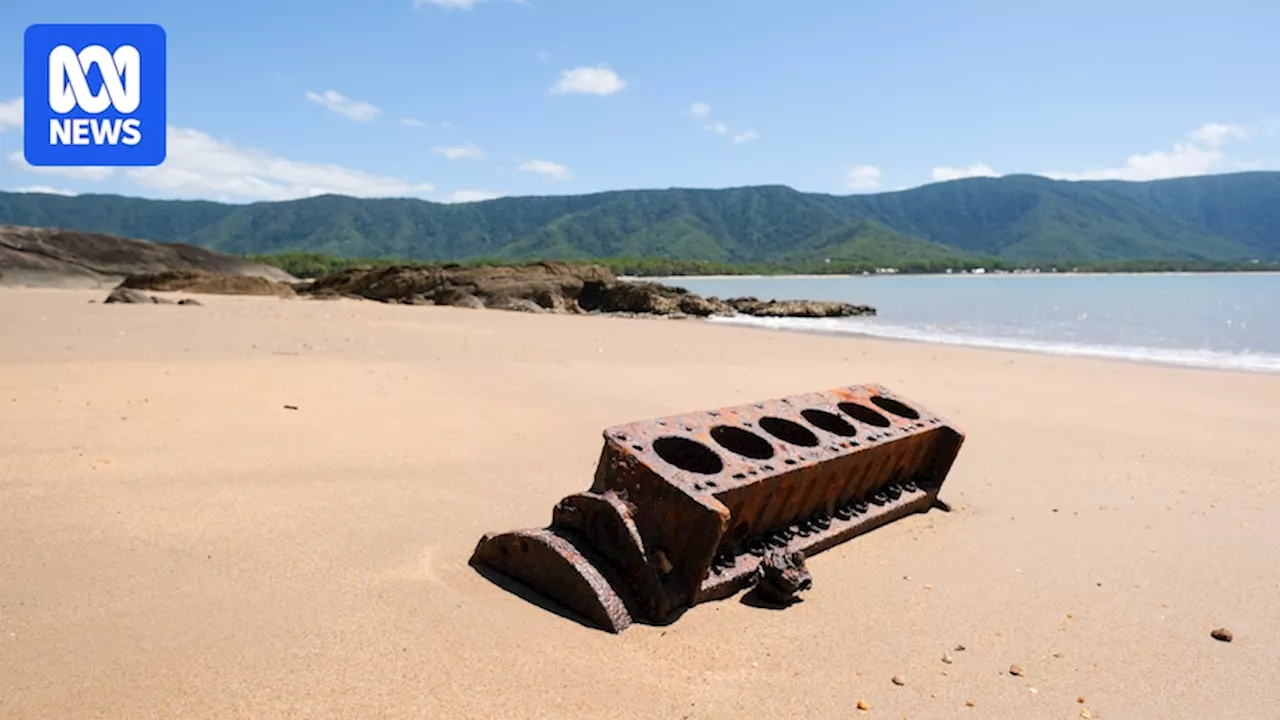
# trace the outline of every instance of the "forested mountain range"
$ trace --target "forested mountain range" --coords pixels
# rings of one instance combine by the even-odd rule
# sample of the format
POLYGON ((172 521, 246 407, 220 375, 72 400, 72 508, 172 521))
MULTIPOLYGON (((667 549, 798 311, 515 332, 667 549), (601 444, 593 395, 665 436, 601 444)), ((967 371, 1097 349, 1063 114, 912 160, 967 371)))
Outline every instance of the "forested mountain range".
POLYGON ((1280 260, 1280 172, 1250 172, 1144 182, 1058 181, 1030 175, 962 179, 895 192, 842 196, 801 192, 781 185, 716 189, 623 190, 582 195, 510 197, 465 204, 442 204, 416 199, 365 199, 328 195, 290 201, 244 204, 146 199, 108 195, 65 196, 27 193, 0 193, 0 223, 67 228, 162 242, 180 241, 228 253, 249 254, 304 252, 343 257, 454 261, 550 259, 659 258, 734 263, 794 265, 828 260, 890 265, 913 261, 995 258, 1015 262, 1087 262, 1141 260, 1239 262, 1280 260))

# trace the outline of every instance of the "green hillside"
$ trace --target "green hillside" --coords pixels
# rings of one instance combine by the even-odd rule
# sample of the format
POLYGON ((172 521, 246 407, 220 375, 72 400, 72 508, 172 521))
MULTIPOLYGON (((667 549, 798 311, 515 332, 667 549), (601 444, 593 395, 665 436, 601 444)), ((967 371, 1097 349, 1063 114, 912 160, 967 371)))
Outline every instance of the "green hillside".
POLYGON ((89 195, 74 197, 0 192, 0 223, 62 227, 160 241, 183 241, 226 252, 243 254, 314 253, 343 257, 456 261, 545 259, 644 258, 761 265, 835 262, 889 265, 996 258, 1013 262, 1199 261, 1203 262, 1280 261, 1280 173, 1257 172, 1148 182, 1066 182, 1025 175, 950 181, 892 193, 845 196, 804 193, 782 186, 618 191, 575 196, 504 198, 476 203, 447 205, 412 199, 362 199, 334 196, 241 205, 89 195))

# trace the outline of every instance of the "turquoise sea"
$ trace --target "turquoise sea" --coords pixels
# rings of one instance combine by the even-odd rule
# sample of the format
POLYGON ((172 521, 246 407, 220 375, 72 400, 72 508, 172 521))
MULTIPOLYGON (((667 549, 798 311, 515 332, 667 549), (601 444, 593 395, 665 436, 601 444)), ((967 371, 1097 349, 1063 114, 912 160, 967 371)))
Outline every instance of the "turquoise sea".
POLYGON ((712 321, 783 329, 856 334, 917 341, 1260 372, 1280 372, 1280 275, 1257 273, 1219 274, 1062 275, 895 275, 741 278, 664 278, 659 281, 709 296, 833 300, 876 306, 877 317, 830 319, 719 318, 712 321))

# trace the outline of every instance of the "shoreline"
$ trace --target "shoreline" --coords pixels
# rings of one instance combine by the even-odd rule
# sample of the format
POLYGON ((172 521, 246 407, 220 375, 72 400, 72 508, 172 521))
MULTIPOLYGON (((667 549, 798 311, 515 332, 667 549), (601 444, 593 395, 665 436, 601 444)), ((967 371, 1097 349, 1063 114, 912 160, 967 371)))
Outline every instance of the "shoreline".
MULTIPOLYGON (((738 328, 775 333, 809 335, 910 344, 923 347, 947 347, 1045 357, 1113 362, 1143 366, 1236 373, 1252 376, 1280 376, 1280 367, 1253 367, 1216 363, 1205 361, 1163 359, 1159 357, 1137 357, 1118 353, 1187 354, 1207 352, 1223 358, 1247 358, 1251 356, 1220 351, 1202 351, 1190 348, 1166 348, 1150 346, 1117 346, 1041 341, 1042 345, 1029 345, 1005 338, 989 336, 953 340, 927 337, 910 337, 857 330, 838 330, 803 326, 793 324, 839 318, 759 317, 749 315, 700 317, 691 315, 677 316, 622 312, 567 314, 568 317, 594 317, 620 320, 627 319, 679 321, 696 321, 711 326, 738 328)), ((102 292, 104 288, 7 285, 0 285, 0 291, 48 291, 72 293, 102 292)), ((166 296, 198 298, 216 303, 220 298, 249 297, 253 295, 225 294, 205 294, 187 291, 160 292, 166 296)), ((304 295, 280 299, 304 302, 334 302, 330 299, 312 298, 304 295)), ((514 311, 498 308, 482 308, 475 311, 510 313, 514 311)), ((355 302, 379 305, 380 301, 364 299, 355 302)), ((1266 354, 1263 359, 1276 358, 1274 354, 1266 354)))
POLYGON ((956 278, 1023 277, 1107 277, 1111 276, 1130 277, 1157 276, 1280 276, 1280 271, 1274 270, 1250 271, 1216 271, 1101 272, 1067 272, 1015 273, 1011 272, 963 273, 873 273, 864 275, 860 273, 737 275, 617 276, 621 280, 673 281, 682 280, 764 280, 775 279, 796 280, 870 278, 930 278, 949 277, 956 278))
MULTIPOLYGON (((1055 352, 1050 350, 1010 345, 983 344, 978 342, 953 342, 879 334, 860 331, 846 331, 796 327, 772 327, 758 323, 696 318, 709 325, 740 328, 758 331, 843 338, 857 340, 902 343, 923 347, 942 347, 1001 353, 1014 353, 1019 355, 1065 359, 1123 363, 1128 365, 1238 374, 1250 376, 1280 376, 1280 369, 1237 367, 1166 360, 1087 352, 1087 348, 1108 346, 1076 346, 1086 351, 1078 352, 1055 352)), ((1145 346, 1132 346, 1135 350, 1142 349, 1171 352, 1193 352, 1182 349, 1150 348, 1145 346)))

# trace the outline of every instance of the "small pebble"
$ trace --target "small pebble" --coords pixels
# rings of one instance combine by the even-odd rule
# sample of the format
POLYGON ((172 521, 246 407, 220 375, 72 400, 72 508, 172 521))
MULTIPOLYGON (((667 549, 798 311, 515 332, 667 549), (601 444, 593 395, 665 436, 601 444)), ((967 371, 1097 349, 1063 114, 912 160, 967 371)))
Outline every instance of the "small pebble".
POLYGON ((1217 628, 1211 632, 1211 637, 1219 641, 1230 643, 1233 639, 1233 634, 1228 630, 1224 628, 1217 628))
POLYGON ((957 645, 954 649, 955 651, 960 652, 965 651, 966 649, 964 645, 957 645))
POLYGON ((1087 720, 1093 717, 1092 713, 1086 708, 1081 710, 1080 715, 1081 718, 1085 718, 1087 720))
POLYGON ((967 702, 966 700, 966 706, 969 707, 975 707, 976 703, 972 700, 968 700, 967 702))
POLYGON ((892 683, 898 686, 905 686, 905 680, 902 676, 898 675, 894 675, 891 679, 892 683))
POLYGON ((857 703, 857 709, 862 711, 866 711, 870 709, 869 703, 863 699, 859 699, 857 703))
POLYGON ((1085 701, 1085 699, 1081 696, 1077 698, 1077 703, 1082 705, 1085 701))
POLYGON ((1024 675, 1024 670, 1019 666, 1015 664, 1010 666, 1009 673, 1014 676, 1021 677, 1024 675))
POLYGON ((949 664, 953 664, 953 657, 949 654, 944 654, 941 659, 943 663, 949 664))

